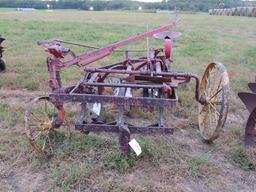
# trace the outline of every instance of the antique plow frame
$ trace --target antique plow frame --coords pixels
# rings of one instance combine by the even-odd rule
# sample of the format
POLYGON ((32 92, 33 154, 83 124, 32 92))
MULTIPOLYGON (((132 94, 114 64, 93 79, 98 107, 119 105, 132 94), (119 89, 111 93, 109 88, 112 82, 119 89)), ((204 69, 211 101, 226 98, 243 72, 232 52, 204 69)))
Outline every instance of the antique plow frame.
POLYGON ((49 154, 53 152, 51 131, 58 129, 63 125, 65 113, 64 108, 64 102, 76 102, 80 103, 81 108, 79 117, 75 124, 75 129, 87 134, 90 132, 114 132, 119 134, 119 141, 121 149, 124 154, 129 154, 129 149, 130 134, 136 133, 151 134, 172 134, 174 129, 166 125, 164 121, 164 109, 175 107, 178 101, 178 97, 176 91, 179 86, 193 81, 195 85, 194 95, 199 104, 199 127, 203 138, 208 141, 212 141, 216 139, 224 126, 228 110, 229 80, 227 72, 223 64, 216 62, 210 63, 207 67, 201 81, 197 75, 186 72, 178 72, 172 70, 172 49, 174 40, 179 37, 181 33, 168 31, 176 25, 176 20, 170 24, 144 33, 93 51, 77 55, 69 49, 62 47, 63 43, 88 47, 80 44, 58 40, 44 41, 38 43, 51 55, 47 59, 47 64, 49 76, 49 85, 53 91, 46 97, 40 97, 33 100, 28 106, 24 118, 27 137, 36 151, 45 154, 49 154), (123 61, 117 63, 96 68, 89 68, 88 65, 106 57, 115 51, 123 51, 118 48, 149 37, 154 37, 164 41, 164 48, 157 49, 149 47, 147 56, 136 58, 131 58, 128 51, 124 51, 125 57, 123 61), (155 123, 143 126, 127 123, 124 118, 124 111, 132 107, 140 107, 146 112, 159 111, 159 118, 155 123), (63 87, 60 72, 63 69, 74 65, 81 67, 84 71, 84 75, 82 79, 74 85, 69 87, 63 87), (117 107, 118 111, 115 121, 109 122, 105 122, 101 120, 101 108, 105 105, 110 103, 117 107))

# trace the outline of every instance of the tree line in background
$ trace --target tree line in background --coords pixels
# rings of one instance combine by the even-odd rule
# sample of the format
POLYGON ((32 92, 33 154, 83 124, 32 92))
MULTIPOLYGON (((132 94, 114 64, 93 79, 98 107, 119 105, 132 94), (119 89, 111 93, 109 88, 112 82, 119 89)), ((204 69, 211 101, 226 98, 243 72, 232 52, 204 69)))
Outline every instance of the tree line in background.
POLYGON ((143 9, 149 9, 154 10, 158 9, 165 10, 173 10, 175 9, 183 11, 201 11, 206 12, 210 9, 216 8, 221 9, 226 8, 230 8, 240 6, 244 6, 244 2, 237 0, 164 0, 161 2, 151 3, 147 3, 139 2, 128 0, 114 0, 110 1, 102 0, 60 0, 56 1, 38 0, 0 0, 0 7, 5 7, 16 8, 20 7, 25 8, 46 9, 48 3, 52 9, 76 9, 89 10, 92 6, 96 11, 105 10, 115 10, 119 9, 128 10, 137 10, 139 6, 143 9))

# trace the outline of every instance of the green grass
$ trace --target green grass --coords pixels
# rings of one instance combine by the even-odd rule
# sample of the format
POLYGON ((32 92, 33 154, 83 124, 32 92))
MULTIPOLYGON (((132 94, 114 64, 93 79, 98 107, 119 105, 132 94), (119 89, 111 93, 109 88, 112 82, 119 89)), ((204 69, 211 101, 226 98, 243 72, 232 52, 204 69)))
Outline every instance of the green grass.
POLYGON ((69 191, 76 186, 79 182, 87 177, 91 174, 92 169, 91 165, 88 164, 84 162, 75 162, 71 163, 63 161, 57 163, 55 168, 53 168, 52 173, 55 180, 57 186, 58 186, 64 191, 69 191))
POLYGON ((194 178, 198 178, 203 177, 204 173, 203 172, 200 168, 203 166, 209 166, 210 164, 210 163, 206 158, 200 157, 193 157, 187 160, 187 165, 189 173, 189 175, 193 177, 194 178))
POLYGON ((255 170, 255 165, 253 165, 250 161, 250 159, 249 159, 243 146, 240 145, 236 147, 232 152, 230 156, 230 157, 233 161, 235 163, 242 169, 246 171, 255 170))

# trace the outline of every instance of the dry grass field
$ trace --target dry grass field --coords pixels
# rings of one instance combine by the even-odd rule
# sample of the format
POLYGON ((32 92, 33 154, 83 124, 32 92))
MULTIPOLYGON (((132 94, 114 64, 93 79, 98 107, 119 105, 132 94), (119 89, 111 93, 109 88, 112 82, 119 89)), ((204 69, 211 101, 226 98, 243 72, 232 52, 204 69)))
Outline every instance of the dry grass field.
MULTIPOLYGON (((237 92, 247 90, 247 82, 254 80, 256 75, 256 18, 217 16, 210 16, 206 14, 183 14, 178 16, 180 20, 175 30, 182 32, 183 36, 175 44, 174 57, 174 70, 193 72, 201 76, 207 64, 213 61, 219 61, 225 64, 230 76, 231 88, 231 103, 230 110, 226 125, 221 137, 212 144, 203 143, 198 130, 197 119, 197 103, 193 97, 194 85, 181 88, 178 93, 183 103, 175 110, 167 112, 166 117, 169 124, 174 125, 177 129, 172 136, 151 136, 131 135, 141 144, 143 152, 141 156, 137 157, 133 154, 129 160, 119 153, 117 136, 113 134, 94 134, 84 135, 78 132, 72 131, 70 144, 62 148, 52 158, 45 158, 38 155, 33 151, 24 134, 23 116, 26 104, 33 98, 40 95, 46 95, 48 91, 48 75, 45 61, 46 55, 41 47, 35 43, 39 40, 51 39, 55 38, 73 41, 101 47, 136 34, 144 32, 148 25, 150 29, 167 24, 174 15, 130 12, 90 12, 70 10, 63 11, 57 10, 52 12, 40 11, 25 13, 0 9, 0 34, 7 39, 4 43, 6 50, 4 58, 7 64, 7 71, 0 74, 0 191, 117 191, 137 192, 208 191, 256 191, 256 175, 254 162, 247 157, 243 145, 244 127, 248 114, 245 108, 237 96, 237 92)), ((62 72, 66 84, 72 84, 82 77, 81 72, 75 66, 62 72)), ((115 52, 113 55, 95 64, 97 66, 111 63, 122 59, 123 55, 115 52)), ((142 114, 139 110, 132 121, 147 121, 150 116, 142 114)), ((129 48, 146 48, 146 42, 142 41, 129 46, 129 48)), ((162 43, 155 40, 149 40, 151 46, 162 47, 162 43)), ((80 53, 89 50, 71 47, 80 53)), ((68 118, 75 115, 71 108, 70 110, 68 118)))

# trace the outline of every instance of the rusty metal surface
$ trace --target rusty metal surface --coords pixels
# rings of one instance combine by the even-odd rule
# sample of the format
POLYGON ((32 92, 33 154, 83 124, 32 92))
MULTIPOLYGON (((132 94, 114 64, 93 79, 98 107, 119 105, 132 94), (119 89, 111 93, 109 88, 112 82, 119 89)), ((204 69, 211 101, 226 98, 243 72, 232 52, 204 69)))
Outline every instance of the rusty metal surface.
MULTIPOLYGON (((116 125, 100 124, 76 124, 75 127, 76 130, 79 130, 83 132, 108 132, 119 133, 120 129, 120 126, 116 125)), ((146 127, 132 126, 131 125, 127 126, 129 129, 131 134, 169 134, 173 134, 174 130, 174 128, 170 128, 154 127, 146 127)))
POLYGON ((1 37, 1 34, 0 37, 0 46, 1 44, 5 39, 6 38, 1 37))
POLYGON ((97 103, 112 103, 118 105, 126 105, 147 107, 148 106, 156 106, 171 107, 175 107, 178 101, 178 98, 172 99, 153 98, 147 97, 137 97, 113 96, 105 95, 85 94, 62 94, 52 93, 48 96, 55 99, 60 102, 77 102, 84 103, 82 102, 97 103))
POLYGON ((248 83, 249 88, 250 88, 253 93, 246 92, 242 92, 238 93, 239 98, 240 98, 245 105, 250 114, 247 121, 245 129, 245 139, 244 137, 245 146, 247 149, 256 147, 256 83, 248 83))
MULTIPOLYGON (((246 124, 245 133, 245 146, 248 148, 252 147, 256 147, 255 144, 256 146, 256 108, 254 108, 254 109, 250 114, 246 124)), ((256 100, 255 101, 256 103, 256 100)))
POLYGON ((250 88, 252 92, 256 93, 256 83, 248 83, 248 87, 250 88))
POLYGON ((241 92, 239 93, 238 94, 239 98, 241 99, 250 113, 254 110, 255 107, 256 109, 256 93, 241 92))
MULTIPOLYGON (((127 83, 117 84, 101 83, 83 83, 83 85, 88 86, 105 87, 117 87, 134 88, 147 88, 158 89, 162 89, 166 86, 162 84, 141 84, 127 83)), ((137 78, 136 80, 138 80, 137 78)), ((151 81, 151 78, 150 79, 151 81)))

